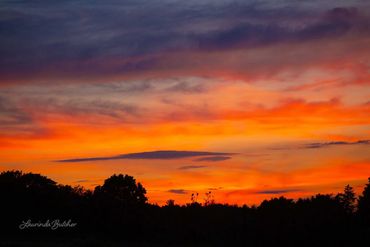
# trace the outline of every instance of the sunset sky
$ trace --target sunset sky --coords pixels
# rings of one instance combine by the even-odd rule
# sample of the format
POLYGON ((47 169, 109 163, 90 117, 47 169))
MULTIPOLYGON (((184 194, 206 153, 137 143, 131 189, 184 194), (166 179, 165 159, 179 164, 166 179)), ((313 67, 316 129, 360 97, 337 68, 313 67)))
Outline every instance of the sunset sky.
POLYGON ((192 0, 58 1, 9 1, 0 1, 0 170, 19 170, 43 174, 62 184, 79 185, 92 189, 114 173, 122 173, 134 176, 148 191, 149 202, 163 204, 169 198, 180 204, 190 202, 191 193, 198 192, 201 203, 206 191, 212 191, 216 202, 251 205, 266 199, 282 195, 293 198, 309 196, 318 193, 336 193, 349 183, 359 192, 370 176, 370 1, 338 0, 318 1, 279 0, 263 1, 192 0))

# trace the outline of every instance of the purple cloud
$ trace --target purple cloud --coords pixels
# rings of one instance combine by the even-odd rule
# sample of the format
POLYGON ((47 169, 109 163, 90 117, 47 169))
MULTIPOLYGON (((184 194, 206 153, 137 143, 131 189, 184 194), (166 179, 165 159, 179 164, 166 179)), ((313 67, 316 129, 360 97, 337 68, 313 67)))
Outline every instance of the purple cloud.
POLYGON ((169 150, 167 151, 154 151, 148 152, 132 153, 119 155, 115 156, 101 157, 76 158, 72 159, 57 160, 56 162, 75 162, 98 161, 111 160, 124 159, 165 159, 163 160, 172 159, 176 159, 192 157, 201 156, 217 156, 232 155, 229 153, 213 152, 191 151, 181 151, 169 150))
POLYGON ((168 190, 168 192, 176 194, 187 194, 188 192, 186 190, 182 189, 170 189, 172 190, 168 190))
POLYGON ((214 162, 227 160, 232 158, 228 156, 212 156, 210 157, 204 157, 193 160, 198 162, 205 161, 209 161, 214 162))

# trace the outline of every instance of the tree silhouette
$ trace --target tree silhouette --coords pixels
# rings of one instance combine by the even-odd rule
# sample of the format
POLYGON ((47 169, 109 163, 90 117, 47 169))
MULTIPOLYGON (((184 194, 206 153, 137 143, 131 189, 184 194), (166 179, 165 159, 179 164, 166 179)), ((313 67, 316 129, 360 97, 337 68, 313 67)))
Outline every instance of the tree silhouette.
MULTIPOLYGON (((144 187, 129 175, 115 174, 104 181, 103 185, 97 186, 93 192, 80 187, 58 184, 54 181, 40 174, 24 173, 20 171, 8 171, 0 173, 0 217, 2 221, 0 232, 10 236, 24 236, 18 226, 21 221, 31 219, 36 222, 48 219, 72 219, 79 227, 68 232, 75 237, 81 232, 83 236, 95 238, 100 235, 124 242, 117 245, 105 244, 109 246, 122 246, 132 242, 134 246, 148 246, 144 243, 154 243, 154 246, 169 246, 180 243, 199 246, 222 246, 226 245, 237 246, 247 245, 254 246, 357 246, 370 236, 370 179, 358 201, 356 211, 355 196, 352 186, 346 185, 344 192, 337 195, 320 194, 307 198, 295 200, 281 197, 263 201, 259 206, 252 207, 213 203, 213 195, 208 191, 203 204, 197 202, 198 193, 192 193, 191 202, 185 205, 176 205, 173 200, 168 200, 164 207, 148 203, 144 187)), ((36 233, 49 237, 50 231, 30 228, 29 232, 32 236, 36 233)), ((56 236, 63 231, 52 231, 56 236)), ((0 237, 0 246, 4 243, 0 237)))
POLYGON ((6 231, 9 226, 14 226, 22 221, 29 219, 43 220, 50 219, 69 217, 82 220, 84 213, 80 210, 83 206, 87 208, 87 204, 83 202, 86 198, 82 188, 76 189, 67 185, 59 185, 54 181, 40 174, 26 173, 19 171, 8 171, 0 173, 0 189, 1 207, 0 214, 6 231))
POLYGON ((366 184, 364 189, 362 195, 359 196, 358 203, 358 214, 363 223, 364 222, 368 225, 370 225, 370 178, 368 178, 368 183, 366 184))
POLYGON ((356 197, 355 193, 353 189, 354 188, 349 185, 346 185, 344 189, 344 193, 339 193, 336 197, 339 201, 347 213, 349 214, 353 213, 353 212, 355 208, 356 197))
POLYGON ((21 201, 28 201, 28 203, 40 204, 44 197, 55 197, 58 188, 56 182, 46 177, 39 174, 28 173, 24 173, 20 171, 8 171, 0 173, 0 192, 5 202, 9 205, 13 204, 15 205, 21 203, 21 201))
POLYGON ((136 183, 136 181, 132 176, 120 174, 115 174, 105 180, 103 185, 95 187, 92 198, 92 202, 95 224, 94 222, 95 227, 105 232, 117 232, 125 231, 127 237, 133 237, 139 235, 139 229, 143 224, 141 218, 140 218, 147 201, 146 192, 145 188, 140 183, 136 183))
POLYGON ((114 174, 109 178, 105 180, 103 186, 97 186, 94 191, 94 195, 103 196, 107 199, 110 199, 118 202, 126 206, 133 206, 142 205, 147 202, 147 197, 145 196, 146 192, 145 188, 143 187, 141 183, 136 183, 136 180, 132 176, 120 174, 118 175, 114 174))
POLYGON ((18 188, 29 189, 33 189, 37 190, 38 189, 53 188, 58 184, 54 181, 46 177, 39 174, 29 173, 24 173, 21 171, 16 170, 14 171, 10 171, 2 172, 0 175, 0 182, 1 186, 6 186, 17 185, 18 188))

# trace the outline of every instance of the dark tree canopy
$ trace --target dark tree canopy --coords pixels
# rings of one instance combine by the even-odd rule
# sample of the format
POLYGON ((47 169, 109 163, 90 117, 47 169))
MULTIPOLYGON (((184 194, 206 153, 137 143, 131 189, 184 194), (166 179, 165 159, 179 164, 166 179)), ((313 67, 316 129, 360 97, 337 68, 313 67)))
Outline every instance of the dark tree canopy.
POLYGON ((143 187, 141 183, 136 183, 136 180, 132 176, 119 174, 119 175, 114 174, 109 178, 105 180, 103 186, 97 186, 94 191, 94 194, 104 196, 128 206, 133 205, 142 205, 147 202, 146 191, 144 187, 143 187))
POLYGON ((56 186, 56 182, 46 177, 39 174, 29 173, 24 173, 20 171, 5 171, 0 174, 0 181, 1 185, 12 184, 16 184, 19 186, 32 189, 52 187, 56 186))

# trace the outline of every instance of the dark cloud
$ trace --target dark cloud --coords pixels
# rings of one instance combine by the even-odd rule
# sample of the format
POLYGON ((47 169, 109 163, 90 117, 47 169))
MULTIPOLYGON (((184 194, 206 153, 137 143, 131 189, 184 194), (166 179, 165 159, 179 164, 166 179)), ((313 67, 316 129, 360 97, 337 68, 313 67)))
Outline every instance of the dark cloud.
POLYGON ((261 190, 254 193, 259 194, 282 194, 292 192, 296 192, 301 190, 297 189, 272 189, 270 190, 261 190))
POLYGON ((321 148, 330 146, 345 145, 351 145, 366 144, 370 144, 370 140, 358 140, 360 141, 352 142, 338 141, 332 142, 328 142, 314 143, 310 143, 305 145, 304 148, 321 148))
POLYGON ((80 180, 77 180, 76 183, 79 183, 90 182, 90 180, 84 179, 80 180))
POLYGON ((121 155, 106 157, 102 157, 80 158, 60 160, 55 161, 58 162, 75 162, 96 161, 112 160, 123 159, 165 159, 163 160, 170 159, 176 159, 192 157, 201 156, 217 156, 230 155, 230 153, 207 152, 193 151, 174 151, 170 150, 172 151, 156 151, 136 153, 123 154, 121 155))
POLYGON ((187 194, 188 192, 186 190, 182 189, 170 189, 172 190, 168 190, 168 192, 176 194, 187 194))
POLYGON ((223 30, 217 30, 196 38, 199 44, 199 48, 203 50, 219 50, 250 47, 261 46, 283 42, 296 42, 309 41, 314 39, 333 38, 344 34, 357 24, 358 17, 356 8, 334 8, 326 13, 314 23, 310 25, 306 25, 301 28, 293 28, 273 23, 264 22, 257 24, 247 23, 232 27, 231 29, 223 30))
POLYGON ((370 144, 370 140, 359 140, 354 142, 340 141, 322 142, 306 143, 308 144, 298 145, 292 145, 273 147, 269 149, 273 150, 284 150, 303 149, 312 149, 323 148, 331 146, 340 146, 359 145, 368 145, 370 144))
POLYGON ((188 166, 183 166, 178 168, 179 170, 183 170, 196 169, 205 168, 208 166, 196 165, 190 165, 188 166))
MULTIPOLYGON (((255 2, 243 1, 209 1, 205 3, 174 1, 124 1, 119 3, 109 0, 100 2, 87 3, 79 1, 7 1, 0 4, 0 70, 1 82, 7 82, 16 79, 30 81, 30 78, 72 78, 77 79, 106 78, 107 76, 138 75, 144 72, 162 72, 168 68, 172 68, 179 72, 183 67, 181 56, 176 62, 166 60, 164 54, 193 51, 200 52, 251 48, 287 42, 299 42, 320 39, 334 39, 356 29, 362 35, 367 35, 369 31, 366 24, 368 20, 360 3, 353 3, 355 7, 338 8, 335 0, 321 8, 303 8, 294 1, 290 1, 286 5, 272 4, 276 1, 255 2)), ((185 88, 180 83, 177 87, 183 90, 203 90, 200 88, 185 88)), ((213 69, 212 63, 202 63, 205 68, 213 69)))
POLYGON ((232 158, 228 156, 212 156, 210 157, 204 157, 193 160, 195 161, 199 161, 197 162, 205 161, 209 161, 214 162, 227 160, 232 158))

